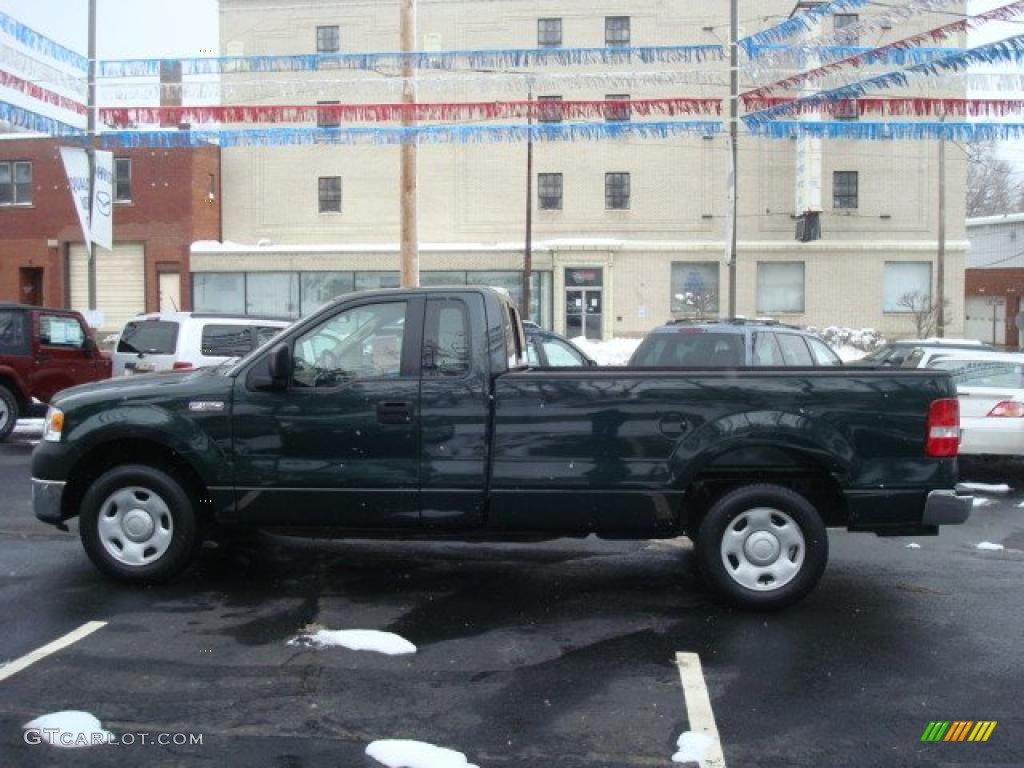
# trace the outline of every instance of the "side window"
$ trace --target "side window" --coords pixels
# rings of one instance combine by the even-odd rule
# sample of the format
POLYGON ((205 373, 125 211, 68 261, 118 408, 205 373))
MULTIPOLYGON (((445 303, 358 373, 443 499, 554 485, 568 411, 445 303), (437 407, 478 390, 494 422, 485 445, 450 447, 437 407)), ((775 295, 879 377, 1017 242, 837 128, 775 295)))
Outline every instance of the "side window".
POLYGON ((236 357, 243 356, 252 350, 252 339, 250 326, 244 325, 220 325, 210 324, 203 326, 201 338, 201 355, 211 357, 236 357))
POLYGON ((456 299, 430 299, 427 304, 426 322, 422 355, 422 373, 423 377, 461 376, 469 371, 471 350, 468 310, 464 302, 456 299))
POLYGON ((506 304, 507 313, 504 319, 505 332, 506 338, 506 348, 509 368, 515 368, 522 364, 525 357, 521 335, 516 329, 520 327, 518 320, 518 311, 510 304, 506 304))
POLYGON ((283 329, 278 327, 261 327, 255 327, 256 341, 256 347, 261 346, 278 335, 283 329))
POLYGON ((539 352, 537 348, 538 343, 535 338, 528 338, 527 343, 527 360, 529 365, 535 367, 541 366, 539 352))
POLYGON ((767 367, 784 365, 782 355, 775 338, 775 334, 768 332, 758 332, 755 336, 754 340, 753 357, 753 365, 767 367))
POLYGON ((925 356, 925 350, 918 348, 914 348, 911 352, 904 357, 900 357, 896 354, 889 358, 888 364, 893 366, 907 368, 916 368, 920 367, 921 363, 925 356))
POLYGON ((581 355, 567 344, 555 339, 545 339, 543 342, 543 347, 549 366, 556 367, 580 367, 585 365, 581 355))
POLYGON ((297 339, 294 344, 292 385, 298 388, 322 388, 337 387, 356 380, 382 378, 395 378, 400 376, 406 313, 406 302, 389 302, 354 307, 335 315, 297 339))
POLYGON ((794 334, 786 333, 779 333, 778 340, 783 352, 783 356, 786 365, 793 366, 812 366, 813 362, 809 351, 802 337, 794 334))
POLYGON ((819 339, 811 337, 804 337, 810 349, 814 359, 814 364, 820 366, 839 366, 841 362, 836 354, 832 352, 824 342, 819 339))
POLYGON ((41 313, 39 317, 40 335, 40 345, 58 346, 80 348, 84 345, 85 333, 76 318, 41 313))
POLYGON ((27 321, 29 317, 27 312, 16 310, 0 310, 0 355, 26 355, 30 353, 29 334, 26 330, 27 321))

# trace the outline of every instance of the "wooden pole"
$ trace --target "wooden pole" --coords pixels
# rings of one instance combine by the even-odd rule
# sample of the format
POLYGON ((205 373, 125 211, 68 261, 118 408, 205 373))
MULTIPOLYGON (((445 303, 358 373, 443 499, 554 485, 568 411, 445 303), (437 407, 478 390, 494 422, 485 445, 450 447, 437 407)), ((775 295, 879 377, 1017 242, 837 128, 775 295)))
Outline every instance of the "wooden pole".
MULTIPOLYGON (((420 276, 417 217, 417 147, 414 141, 401 144, 401 287, 419 287, 420 276)), ((412 54, 416 48, 416 0, 400 0, 401 6, 400 33, 401 53, 412 54)), ((401 74, 404 79, 402 104, 412 105, 416 102, 415 68, 410 57, 404 57, 402 63, 401 74)), ((414 127, 411 109, 403 112, 402 127, 414 127)))
MULTIPOLYGON (((533 148, 532 131, 527 138, 526 190, 525 234, 522 303, 522 319, 530 320, 532 265, 532 209, 533 148)), ((533 121, 532 115, 533 103, 533 92, 531 87, 528 93, 528 130, 532 129, 533 121)))
POLYGON ((730 223, 727 228, 728 268, 728 318, 736 317, 737 277, 738 179, 739 174, 738 163, 738 113, 739 91, 738 68, 738 0, 730 0, 730 101, 729 144, 731 175, 729 181, 728 208, 727 215, 730 223))
MULTIPOLYGON (((946 237, 946 144, 944 134, 939 140, 938 177, 938 245, 936 279, 936 333, 939 338, 943 338, 945 334, 945 271, 946 237)), ((945 115, 941 119, 944 123, 945 115)))
MULTIPOLYGON (((96 82, 97 0, 89 0, 88 11, 88 34, 87 129, 89 142, 86 151, 88 159, 89 188, 88 207, 90 215, 94 192, 95 160, 95 152, 97 144, 96 121, 96 82)), ((95 246, 90 235, 87 239, 87 296, 89 310, 97 309, 97 276, 95 258, 95 246)))

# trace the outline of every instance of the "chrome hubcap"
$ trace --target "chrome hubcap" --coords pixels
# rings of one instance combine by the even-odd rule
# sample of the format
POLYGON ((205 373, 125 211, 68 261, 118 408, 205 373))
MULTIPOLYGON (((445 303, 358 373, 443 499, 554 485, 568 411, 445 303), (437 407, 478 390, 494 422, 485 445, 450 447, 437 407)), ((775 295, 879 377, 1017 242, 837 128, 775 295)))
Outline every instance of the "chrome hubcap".
POLYGON ((757 591, 769 591, 778 589, 789 583, 799 573, 804 561, 806 546, 803 534, 796 522, 787 513, 772 508, 762 507, 745 511, 736 517, 727 528, 722 538, 721 547, 722 560, 727 572, 734 581, 745 588, 757 591))
POLYGON ((156 561, 165 554, 173 538, 173 520, 166 502, 152 490, 137 486, 130 486, 115 491, 102 504, 97 523, 99 537, 106 552, 120 563, 131 566, 144 566, 156 561))

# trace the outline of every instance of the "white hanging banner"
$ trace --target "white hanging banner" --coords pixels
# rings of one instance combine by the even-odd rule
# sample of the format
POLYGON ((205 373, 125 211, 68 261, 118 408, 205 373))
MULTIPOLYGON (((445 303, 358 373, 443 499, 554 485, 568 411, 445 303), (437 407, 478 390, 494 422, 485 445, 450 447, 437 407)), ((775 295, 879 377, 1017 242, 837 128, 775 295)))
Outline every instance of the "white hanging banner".
POLYGON ((91 249, 91 232, 89 224, 89 178, 89 163, 85 149, 79 148, 61 147, 60 151, 73 200, 82 230, 84 241, 87 249, 91 249))
POLYGON ((93 242, 109 251, 113 248, 112 226, 113 176, 113 153, 105 151, 95 151, 95 167, 94 190, 92 203, 91 230, 93 242))

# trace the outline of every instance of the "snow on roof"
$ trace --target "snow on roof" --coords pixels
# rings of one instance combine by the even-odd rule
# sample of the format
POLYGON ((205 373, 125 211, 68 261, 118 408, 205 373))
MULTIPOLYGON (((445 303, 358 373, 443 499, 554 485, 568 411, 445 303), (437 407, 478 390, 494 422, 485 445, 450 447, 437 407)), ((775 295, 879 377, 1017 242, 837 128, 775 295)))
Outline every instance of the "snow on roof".
POLYGON ((1024 213, 1010 213, 992 216, 969 218, 965 221, 968 229, 975 227, 985 226, 997 224, 1011 224, 1024 223, 1024 213))

